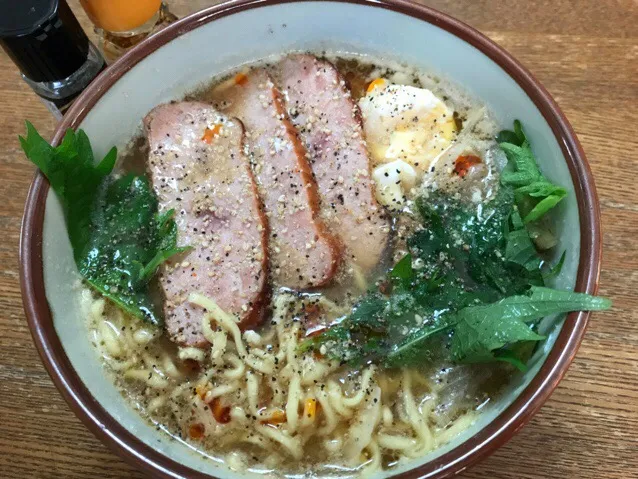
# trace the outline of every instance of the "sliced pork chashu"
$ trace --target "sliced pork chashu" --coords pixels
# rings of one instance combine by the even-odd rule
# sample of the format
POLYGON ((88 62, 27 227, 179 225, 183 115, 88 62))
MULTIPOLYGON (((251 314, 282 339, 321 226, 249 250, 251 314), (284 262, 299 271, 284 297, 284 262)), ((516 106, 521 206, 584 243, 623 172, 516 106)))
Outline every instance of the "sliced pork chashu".
POLYGON ((370 162, 362 132, 361 117, 348 89, 335 67, 327 61, 320 60, 310 55, 290 55, 277 64, 273 70, 276 83, 285 99, 290 118, 297 129, 309 155, 322 204, 322 213, 330 229, 338 233, 350 258, 365 274, 377 265, 388 242, 390 229, 388 220, 375 198, 374 184, 370 174, 370 162))
POLYGON ((224 116, 207 104, 195 102, 182 102, 158 106, 146 116, 145 125, 150 150, 148 164, 151 180, 162 210, 174 209, 180 245, 189 245, 193 248, 179 262, 166 265, 160 276, 160 283, 165 299, 165 315, 166 329, 175 342, 188 346, 203 346, 206 342, 202 332, 202 309, 187 302, 189 294, 195 292, 209 296, 225 311, 236 316, 242 329, 248 329, 259 323, 263 315, 267 286, 267 224, 261 206, 251 168, 243 149, 244 129, 238 120, 224 116))
POLYGON ((278 90, 265 70, 259 69, 238 77, 239 81, 231 81, 221 85, 213 93, 211 99, 216 107, 228 115, 240 118, 246 129, 246 142, 252 157, 254 170, 270 228, 270 247, 271 275, 276 284, 295 289, 313 288, 325 285, 333 278, 340 260, 339 242, 327 231, 319 217, 319 200, 316 184, 312 176, 305 149, 287 115, 278 90))

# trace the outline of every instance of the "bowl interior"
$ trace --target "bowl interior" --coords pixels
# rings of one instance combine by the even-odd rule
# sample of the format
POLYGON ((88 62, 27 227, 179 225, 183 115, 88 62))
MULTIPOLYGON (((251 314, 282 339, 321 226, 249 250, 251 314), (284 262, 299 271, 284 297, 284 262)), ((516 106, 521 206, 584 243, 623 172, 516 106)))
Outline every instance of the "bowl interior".
MULTIPOLYGON (((570 193, 561 206, 558 234, 561 239, 557 251, 567 250, 565 266, 555 286, 569 288, 574 286, 579 260, 580 241, 578 208, 569 171, 558 143, 541 113, 519 85, 498 65, 479 50, 443 29, 407 15, 368 5, 326 2, 304 2, 272 5, 237 12, 202 25, 154 51, 131 69, 105 93, 80 124, 90 137, 97 156, 103 155, 113 145, 124 146, 141 125, 141 120, 150 109, 163 102, 178 98, 215 75, 260 58, 295 50, 366 53, 408 63, 451 79, 488 104, 502 124, 509 126, 515 118, 522 119, 543 170, 549 178, 567 187, 570 193)), ((78 275, 74 264, 59 202, 53 193, 49 192, 44 223, 43 256, 46 293, 53 314, 55 328, 68 357, 89 391, 112 417, 145 443, 176 461, 218 477, 238 477, 235 473, 148 425, 123 399, 105 374, 89 341, 76 290, 78 275)), ((402 466, 395 472, 401 472, 428 461, 461 444, 491 421, 515 399, 535 375, 553 345, 562 323, 545 321, 542 328, 549 337, 534 355, 532 368, 525 374, 517 377, 500 400, 488 406, 475 424, 450 443, 429 455, 402 466)))

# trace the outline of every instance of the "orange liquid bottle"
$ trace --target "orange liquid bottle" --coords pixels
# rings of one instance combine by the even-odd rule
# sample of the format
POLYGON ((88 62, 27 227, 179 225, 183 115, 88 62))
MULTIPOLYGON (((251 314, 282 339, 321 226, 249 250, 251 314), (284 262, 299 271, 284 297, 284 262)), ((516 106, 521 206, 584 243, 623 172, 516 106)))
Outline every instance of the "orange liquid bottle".
POLYGON ((81 0, 82 5, 92 22, 99 28, 113 33, 122 32, 129 32, 139 28, 159 15, 162 0, 81 0))
POLYGON ((140 42, 150 34, 175 20, 175 16, 171 14, 161 0, 79 0, 82 6, 95 26, 97 32, 100 36, 100 47, 108 62, 115 60, 133 46, 140 42))

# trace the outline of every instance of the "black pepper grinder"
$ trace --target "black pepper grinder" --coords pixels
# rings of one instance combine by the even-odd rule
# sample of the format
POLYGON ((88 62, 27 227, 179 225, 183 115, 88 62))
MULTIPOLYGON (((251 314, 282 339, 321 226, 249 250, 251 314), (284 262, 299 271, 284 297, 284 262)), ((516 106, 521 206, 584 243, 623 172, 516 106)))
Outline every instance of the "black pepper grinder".
POLYGON ((56 118, 60 119, 73 101, 106 66, 104 59, 98 50, 89 40, 70 8, 64 0, 0 0, 0 43, 5 51, 18 67, 24 80, 41 98, 56 118))

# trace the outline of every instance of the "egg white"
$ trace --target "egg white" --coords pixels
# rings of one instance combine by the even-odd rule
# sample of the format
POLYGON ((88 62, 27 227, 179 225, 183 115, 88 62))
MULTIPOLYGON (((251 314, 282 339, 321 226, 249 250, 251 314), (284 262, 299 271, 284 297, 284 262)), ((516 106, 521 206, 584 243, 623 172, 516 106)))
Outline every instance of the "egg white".
POLYGON ((372 89, 358 102, 364 121, 364 130, 370 153, 375 163, 384 163, 400 159, 410 164, 418 170, 426 171, 431 161, 449 146, 455 135, 456 129, 452 111, 429 90, 406 85, 397 85, 384 82, 372 89))
POLYGON ((365 135, 368 149, 374 169, 373 174, 377 187, 377 198, 380 203, 393 209, 397 208, 405 201, 406 193, 429 168, 432 162, 451 145, 456 135, 456 128, 452 110, 429 90, 406 85, 392 84, 384 80, 375 80, 364 97, 360 99, 359 105, 363 118, 365 135))

